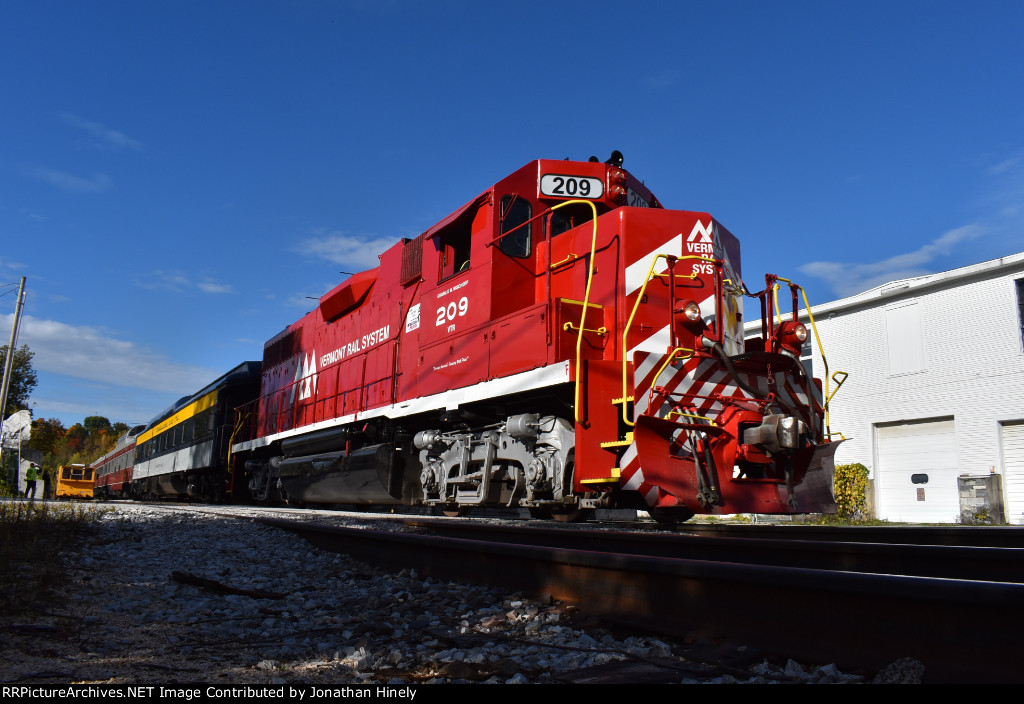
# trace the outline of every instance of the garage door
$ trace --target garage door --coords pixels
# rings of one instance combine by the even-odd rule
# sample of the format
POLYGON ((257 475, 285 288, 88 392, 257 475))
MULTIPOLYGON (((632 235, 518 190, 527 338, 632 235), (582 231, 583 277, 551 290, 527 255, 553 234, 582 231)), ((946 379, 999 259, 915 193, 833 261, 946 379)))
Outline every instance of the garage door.
POLYGON ((915 421, 876 426, 876 453, 875 492, 878 517, 887 520, 909 522, 955 522, 959 520, 958 467, 954 423, 953 419, 915 421))
POLYGON ((1002 445, 1004 492, 1005 509, 1008 522, 1017 525, 1024 525, 1024 420, 1013 423, 1005 423, 1002 428, 1002 445))

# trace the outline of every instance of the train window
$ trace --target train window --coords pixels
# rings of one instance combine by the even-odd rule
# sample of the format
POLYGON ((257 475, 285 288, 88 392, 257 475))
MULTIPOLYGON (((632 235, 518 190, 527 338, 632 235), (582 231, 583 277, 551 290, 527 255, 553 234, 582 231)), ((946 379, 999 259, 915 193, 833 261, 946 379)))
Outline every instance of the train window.
POLYGON ((63 467, 62 478, 65 479, 71 479, 72 473, 72 471, 70 467, 65 467, 64 469, 63 467))
POLYGON ((519 227, 530 220, 532 216, 532 208, 529 201, 517 195, 506 195, 501 198, 500 217, 500 233, 504 234, 518 227, 515 232, 501 239, 499 243, 499 249, 504 253, 512 257, 525 258, 529 256, 531 251, 531 237, 532 223, 519 227))
POLYGON ((213 427, 213 408, 204 411, 194 417, 194 438, 197 440, 208 437, 212 433, 213 427))
POLYGON ((560 208, 552 213, 550 222, 551 232, 551 236, 553 237, 577 226, 592 220, 593 212, 588 204, 575 204, 560 208))
POLYGON ((84 479, 87 480, 91 480, 93 477, 93 473, 92 469, 87 468, 84 472, 84 479))
POLYGON ((470 264, 471 220, 467 219, 461 221, 454 224, 435 238, 436 246, 438 246, 441 254, 440 259, 438 281, 442 280, 468 269, 470 264))

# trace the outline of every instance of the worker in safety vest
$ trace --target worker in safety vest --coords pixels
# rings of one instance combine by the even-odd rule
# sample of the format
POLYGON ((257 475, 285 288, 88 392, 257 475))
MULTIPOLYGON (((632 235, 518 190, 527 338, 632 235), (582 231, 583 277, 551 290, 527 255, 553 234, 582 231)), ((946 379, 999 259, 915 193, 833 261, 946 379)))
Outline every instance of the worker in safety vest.
POLYGON ((26 498, 35 499, 36 487, 36 482, 39 478, 39 474, 38 469, 35 463, 31 463, 26 473, 26 493, 25 491, 26 498))

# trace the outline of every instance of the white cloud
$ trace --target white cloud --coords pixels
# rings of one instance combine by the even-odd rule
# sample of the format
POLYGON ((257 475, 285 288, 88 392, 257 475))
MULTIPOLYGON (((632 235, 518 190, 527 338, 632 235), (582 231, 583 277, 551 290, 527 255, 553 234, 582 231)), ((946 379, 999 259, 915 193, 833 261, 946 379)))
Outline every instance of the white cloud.
MULTIPOLYGON (((38 370, 75 378, 135 389, 178 394, 196 390, 218 376, 218 372, 201 367, 175 363, 156 351, 142 347, 132 342, 116 339, 107 335, 102 329, 88 326, 75 326, 56 321, 24 316, 20 325, 18 345, 27 344, 34 354, 33 367, 38 370)), ((8 329, 13 321, 13 315, 2 316, 4 329, 8 329)))
POLYGON ((69 113, 65 113, 61 116, 65 123, 85 131, 91 135, 94 139, 92 146, 103 149, 129 149, 135 151, 143 151, 142 143, 118 131, 110 129, 100 123, 85 120, 69 113))
POLYGON ((948 231, 929 243, 916 250, 884 259, 876 262, 862 263, 819 261, 800 266, 800 271, 807 275, 826 280, 833 291, 841 297, 850 296, 892 281, 924 275, 934 271, 929 265, 938 257, 949 254, 955 245, 965 241, 974 239, 985 232, 985 228, 975 223, 948 231))
POLYGON ((1007 172, 1013 169, 1020 161, 1020 157, 1012 157, 1002 161, 999 163, 987 168, 986 173, 990 175, 999 175, 1007 172))
POLYGON ((150 290, 162 290, 174 292, 181 292, 191 288, 191 281, 182 272, 169 272, 161 270, 157 270, 150 273, 136 275, 133 282, 139 287, 150 290))
POLYGON ((378 255, 396 243, 397 238, 376 238, 372 239, 349 236, 339 231, 331 231, 307 238, 298 243, 294 250, 302 254, 319 258, 347 267, 348 271, 356 272, 377 267, 379 263, 378 255))
POLYGON ((992 181, 983 199, 984 206, 994 212, 996 217, 1006 219, 1006 225, 1012 229, 1018 238, 1021 225, 1020 216, 1024 209, 1024 152, 1020 151, 1015 155, 1005 159, 986 170, 992 181))
POLYGON ((36 167, 31 170, 31 174, 36 178, 66 191, 81 193, 96 193, 108 190, 113 186, 110 179, 102 173, 96 173, 91 177, 85 178, 61 171, 44 167, 36 167))
POLYGON ((196 283, 185 273, 180 271, 171 271, 157 270, 147 274, 136 275, 134 279, 135 285, 148 290, 162 290, 177 293, 181 293, 198 289, 205 293, 212 294, 233 293, 233 287, 229 284, 222 284, 208 278, 204 281, 196 283))
POLYGON ((201 290, 206 293, 216 294, 233 292, 232 286, 228 284, 220 284, 210 281, 197 283, 197 287, 201 290))
POLYGON ((106 417, 113 422, 125 422, 129 424, 146 423, 157 413, 171 404, 167 398, 154 393, 143 393, 134 391, 129 394, 117 393, 111 394, 103 389, 71 389, 63 388, 61 398, 33 393, 31 397, 31 403, 35 417, 58 417, 68 427, 88 416, 97 415, 106 417))

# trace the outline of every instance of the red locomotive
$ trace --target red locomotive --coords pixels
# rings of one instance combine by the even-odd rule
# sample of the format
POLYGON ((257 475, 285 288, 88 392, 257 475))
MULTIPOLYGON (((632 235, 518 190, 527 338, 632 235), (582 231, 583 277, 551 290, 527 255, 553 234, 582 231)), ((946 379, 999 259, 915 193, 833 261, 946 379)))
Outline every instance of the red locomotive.
POLYGON ((807 331, 797 320, 795 286, 792 309, 783 321, 774 302, 776 277, 768 276, 765 290, 751 295, 741 281, 739 241, 708 213, 667 210, 643 184, 623 168, 617 151, 608 162, 534 161, 503 179, 415 239, 404 239, 380 255, 379 267, 352 276, 319 299, 318 307, 265 344, 260 397, 240 410, 232 452, 234 492, 263 500, 285 498, 296 503, 421 504, 455 512, 482 505, 518 506, 566 520, 596 507, 638 507, 670 521, 697 513, 791 513, 832 511, 832 459, 835 449, 824 426, 822 384, 805 373, 798 356, 807 331), (744 342, 741 315, 744 294, 761 298, 762 337, 744 342))

